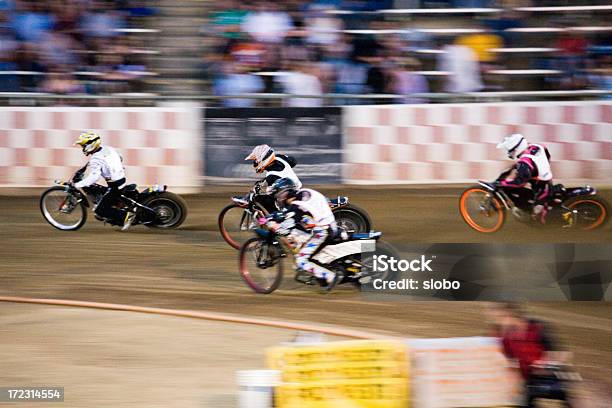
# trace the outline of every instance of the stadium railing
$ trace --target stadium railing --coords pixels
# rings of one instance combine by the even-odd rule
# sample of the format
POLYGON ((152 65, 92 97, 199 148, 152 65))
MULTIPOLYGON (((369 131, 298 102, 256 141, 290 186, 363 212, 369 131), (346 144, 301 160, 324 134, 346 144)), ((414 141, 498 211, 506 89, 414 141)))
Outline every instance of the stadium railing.
MULTIPOLYGON (((501 8, 409 8, 405 9, 384 9, 372 11, 331 10, 325 11, 330 14, 418 14, 425 15, 429 14, 433 15, 440 14, 489 14, 501 12, 505 10, 501 8)), ((593 12, 612 11, 612 5, 583 5, 579 6, 546 6, 524 7, 516 7, 510 8, 510 10, 526 12, 562 13, 569 12, 593 12)))
POLYGON ((28 106, 47 106, 49 102, 58 101, 98 101, 111 100, 129 102, 141 102, 145 106, 168 101, 218 101, 228 99, 247 99, 270 100, 301 99, 305 98, 323 99, 326 106, 333 106, 335 100, 346 100, 381 103, 385 101, 392 103, 397 100, 406 98, 424 100, 433 103, 454 103, 516 101, 536 101, 574 99, 599 99, 612 96, 612 90, 576 90, 574 91, 535 91, 501 92, 442 93, 418 93, 405 95, 395 94, 340 94, 302 95, 279 93, 260 93, 229 95, 164 95, 152 93, 125 93, 98 95, 84 94, 70 94, 66 95, 45 93, 26 93, 0 92, 0 102, 4 101, 9 102, 0 105, 20 106, 20 102, 28 106))

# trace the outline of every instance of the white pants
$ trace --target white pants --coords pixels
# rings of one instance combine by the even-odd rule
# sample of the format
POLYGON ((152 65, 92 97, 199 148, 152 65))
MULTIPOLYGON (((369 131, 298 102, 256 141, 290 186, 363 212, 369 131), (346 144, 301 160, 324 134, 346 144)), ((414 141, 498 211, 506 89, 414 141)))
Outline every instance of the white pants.
POLYGON ((312 273, 316 278, 327 279, 335 274, 330 270, 310 261, 310 258, 314 252, 318 250, 328 237, 330 233, 329 227, 326 226, 322 227, 316 227, 312 229, 312 237, 306 241, 298 253, 295 257, 297 267, 309 273, 312 273))

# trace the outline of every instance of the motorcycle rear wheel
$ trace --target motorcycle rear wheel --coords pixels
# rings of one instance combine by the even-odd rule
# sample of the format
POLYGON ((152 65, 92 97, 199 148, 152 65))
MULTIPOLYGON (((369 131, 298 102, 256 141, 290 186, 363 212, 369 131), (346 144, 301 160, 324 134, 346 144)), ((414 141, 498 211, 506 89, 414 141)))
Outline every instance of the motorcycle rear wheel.
POLYGON ((371 231, 371 221, 367 213, 362 209, 354 205, 350 204, 345 206, 334 209, 333 212, 334 216, 339 227, 341 227, 349 233, 365 233, 371 231))
POLYGON ((169 229, 173 229, 178 227, 183 223, 187 216, 187 205, 183 198, 175 194, 167 191, 144 200, 143 205, 155 210, 156 216, 154 221, 145 225, 150 228, 169 229))
POLYGON ((571 210, 576 210, 578 214, 576 220, 578 228, 584 230, 591 230, 602 227, 608 221, 608 205, 601 197, 593 196, 587 197, 577 197, 565 205, 571 210))
POLYGON ((360 254, 360 262, 363 266, 361 271, 365 277, 355 282, 355 286, 359 288, 372 284, 374 280, 390 281, 396 279, 395 273, 388 268, 382 271, 374 271, 374 256, 378 257, 385 256, 389 258, 401 259, 401 258, 397 251, 389 244, 382 241, 378 241, 374 252, 364 253, 360 254))

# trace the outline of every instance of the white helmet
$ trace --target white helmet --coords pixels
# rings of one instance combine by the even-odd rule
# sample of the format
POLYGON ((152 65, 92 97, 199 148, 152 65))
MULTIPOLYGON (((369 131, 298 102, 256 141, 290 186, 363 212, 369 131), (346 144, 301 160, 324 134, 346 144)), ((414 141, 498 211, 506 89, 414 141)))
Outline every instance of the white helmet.
POLYGON ((521 153, 528 147, 528 143, 524 136, 520 134, 512 134, 512 135, 505 137, 503 141, 497 144, 497 148, 501 149, 506 151, 507 155, 510 159, 516 159, 517 153, 521 153))
POLYGON ((266 144, 255 146, 255 148, 252 151, 244 160, 253 160, 253 165, 257 173, 263 172, 276 158, 274 150, 266 144))

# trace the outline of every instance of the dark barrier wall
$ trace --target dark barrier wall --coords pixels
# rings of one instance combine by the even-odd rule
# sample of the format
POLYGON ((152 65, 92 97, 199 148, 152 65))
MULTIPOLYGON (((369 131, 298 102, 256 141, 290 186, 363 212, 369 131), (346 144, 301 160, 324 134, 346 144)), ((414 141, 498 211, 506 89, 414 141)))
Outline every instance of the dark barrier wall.
POLYGON ((220 181, 231 179, 240 179, 253 178, 255 174, 251 164, 243 160, 255 145, 266 143, 275 148, 277 152, 294 156, 298 162, 296 171, 305 183, 340 183, 342 158, 341 143, 341 108, 205 108, 204 113, 204 173, 209 181, 220 181))

